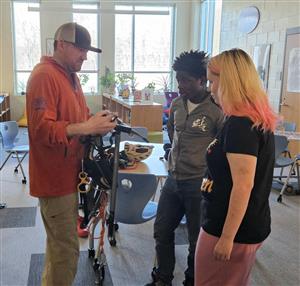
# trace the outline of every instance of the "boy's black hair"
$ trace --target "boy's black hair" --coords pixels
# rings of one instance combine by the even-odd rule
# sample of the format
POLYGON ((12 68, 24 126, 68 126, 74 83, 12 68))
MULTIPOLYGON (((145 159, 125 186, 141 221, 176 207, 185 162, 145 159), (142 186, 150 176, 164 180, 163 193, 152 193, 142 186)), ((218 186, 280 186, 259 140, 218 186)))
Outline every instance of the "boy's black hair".
POLYGON ((209 59, 208 54, 203 51, 195 50, 191 50, 188 52, 184 52, 182 53, 177 57, 175 59, 172 67, 174 71, 182 71, 186 72, 195 78, 199 78, 204 77, 206 78, 206 74, 207 64, 209 59))

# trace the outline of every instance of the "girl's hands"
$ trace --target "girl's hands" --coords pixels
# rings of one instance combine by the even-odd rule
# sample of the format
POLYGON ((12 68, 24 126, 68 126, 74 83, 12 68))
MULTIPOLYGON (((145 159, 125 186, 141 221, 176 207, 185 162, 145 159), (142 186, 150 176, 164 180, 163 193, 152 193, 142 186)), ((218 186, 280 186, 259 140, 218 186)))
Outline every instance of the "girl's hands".
POLYGON ((231 239, 226 238, 223 236, 221 236, 218 241, 214 249, 213 254, 214 258, 217 260, 224 261, 228 261, 230 258, 233 246, 233 240, 231 239))

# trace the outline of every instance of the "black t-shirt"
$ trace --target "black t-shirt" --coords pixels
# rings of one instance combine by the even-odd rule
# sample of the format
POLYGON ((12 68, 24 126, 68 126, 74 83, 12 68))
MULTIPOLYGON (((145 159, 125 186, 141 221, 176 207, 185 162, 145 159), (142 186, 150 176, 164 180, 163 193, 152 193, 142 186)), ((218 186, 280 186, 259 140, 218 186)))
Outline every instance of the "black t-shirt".
POLYGON ((202 184, 203 204, 203 229, 208 233, 220 237, 226 218, 232 186, 232 179, 229 164, 225 153, 233 153, 253 155, 257 157, 257 162, 254 183, 245 215, 239 228, 234 241, 241 243, 258 243, 263 241, 270 233, 270 225, 271 221, 270 214, 270 209, 268 200, 271 188, 274 164, 274 136, 272 132, 264 132, 258 128, 253 128, 253 124, 250 118, 230 116, 224 123, 223 127, 218 134, 215 140, 208 146, 206 156, 208 168, 207 177, 207 181, 202 184))

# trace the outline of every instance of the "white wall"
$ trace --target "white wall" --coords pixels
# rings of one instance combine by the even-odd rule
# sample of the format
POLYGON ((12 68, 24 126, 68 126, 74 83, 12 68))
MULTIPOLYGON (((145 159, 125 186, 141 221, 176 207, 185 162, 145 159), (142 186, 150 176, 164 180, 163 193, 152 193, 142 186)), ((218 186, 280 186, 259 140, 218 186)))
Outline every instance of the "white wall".
POLYGON ((281 84, 281 74, 283 67, 284 52, 286 29, 300 26, 300 1, 286 1, 278 0, 272 1, 268 0, 260 1, 251 1, 241 0, 237 1, 227 0, 223 0, 220 47, 220 51, 226 50, 232 48, 238 47, 243 49, 252 55, 254 45, 271 44, 271 50, 269 74, 268 88, 268 92, 272 106, 278 112, 280 98, 281 84), (260 12, 260 20, 256 29, 251 34, 245 34, 238 31, 238 22, 240 11, 246 6, 256 6, 260 12))
MULTIPOLYGON (((13 78, 14 80, 13 70, 12 25, 10 1, 0 1, 0 27, 1 31, 0 48, 0 91, 10 92, 11 98, 11 116, 12 120, 17 120, 22 116, 25 106, 25 96, 14 95, 13 88, 13 78)), ((176 34, 175 39, 175 56, 186 50, 193 48, 197 48, 197 38, 200 27, 192 28, 194 26, 197 12, 195 7, 199 6, 200 0, 196 1, 172 1, 162 0, 158 3, 172 3, 176 5, 176 25, 175 30, 176 34)), ((52 38, 58 26, 65 22, 72 21, 72 16, 70 12, 50 12, 51 8, 58 7, 60 11, 66 11, 71 5, 71 1, 41 0, 40 6, 41 10, 48 9, 48 11, 41 11, 41 34, 42 54, 45 54, 47 38, 52 38)), ((105 66, 114 67, 114 16, 106 14, 101 16, 101 43, 100 45, 104 52, 101 56, 101 64, 100 71, 103 72, 105 66)), ((95 112, 101 109, 102 101, 102 97, 98 95, 96 96, 86 96, 87 102, 92 112, 95 112)), ((108 9, 112 2, 108 1, 101 1, 108 9)), ((151 3, 151 1, 141 1, 144 3, 151 3)), ((134 0, 133 2, 142 2, 134 0)))
MULTIPOLYGON (((11 7, 10 1, 1 1, 0 4, 0 91, 12 93, 13 87, 13 58, 12 39, 11 14, 10 5, 11 7)), ((23 103, 21 98, 19 103, 20 107, 18 109, 22 108, 23 103)), ((14 104, 14 100, 10 97, 11 105, 14 104)))

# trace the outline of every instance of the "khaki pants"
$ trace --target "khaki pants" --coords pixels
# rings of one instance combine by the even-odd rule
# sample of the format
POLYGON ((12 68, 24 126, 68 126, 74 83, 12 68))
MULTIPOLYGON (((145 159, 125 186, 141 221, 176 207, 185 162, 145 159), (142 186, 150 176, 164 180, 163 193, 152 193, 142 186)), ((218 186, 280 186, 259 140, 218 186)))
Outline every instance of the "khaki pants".
POLYGON ((79 245, 77 233, 78 200, 78 194, 77 192, 61 197, 45 198, 39 198, 40 203, 41 213, 47 235, 47 240, 45 262, 42 280, 42 286, 71 286, 76 275, 79 252, 79 245))

